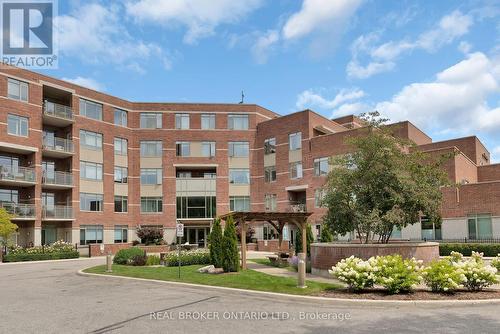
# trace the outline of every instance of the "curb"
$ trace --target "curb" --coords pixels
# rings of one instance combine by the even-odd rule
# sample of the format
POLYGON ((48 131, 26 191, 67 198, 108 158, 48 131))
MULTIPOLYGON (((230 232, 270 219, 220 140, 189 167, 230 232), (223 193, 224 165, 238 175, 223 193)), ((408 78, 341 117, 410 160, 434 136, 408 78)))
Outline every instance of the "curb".
POLYGON ((97 256, 93 257, 82 257, 70 259, 49 260, 29 261, 8 262, 0 262, 0 267, 3 266, 8 266, 26 264, 31 264, 56 263, 65 262, 76 261, 80 261, 92 259, 102 259, 106 257, 104 256, 97 256))
POLYGON ((434 306, 438 307, 447 306, 456 306, 490 304, 500 305, 500 299, 459 300, 384 300, 362 299, 353 299, 333 298, 313 296, 305 296, 271 292, 233 288, 207 285, 179 282, 140 278, 115 275, 106 274, 86 273, 82 269, 77 272, 78 275, 83 276, 107 277, 149 282, 192 288, 198 288, 231 292, 236 292, 254 296, 279 297, 283 299, 298 301, 325 302, 329 302, 333 304, 332 306, 342 306, 338 304, 341 303, 351 305, 363 306, 363 304, 370 304, 367 306, 377 306, 375 305, 386 306, 390 305, 399 306, 434 306))

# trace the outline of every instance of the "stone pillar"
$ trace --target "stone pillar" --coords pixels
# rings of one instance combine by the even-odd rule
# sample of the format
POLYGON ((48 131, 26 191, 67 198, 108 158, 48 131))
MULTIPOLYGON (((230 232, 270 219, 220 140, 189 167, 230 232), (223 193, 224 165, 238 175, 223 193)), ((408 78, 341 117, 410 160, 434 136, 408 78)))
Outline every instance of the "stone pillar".
POLYGON ((34 246, 41 246, 42 239, 41 236, 41 227, 39 226, 35 226, 33 230, 33 240, 34 246))
POLYGON ((246 229, 245 222, 240 222, 241 226, 241 266, 243 270, 246 270, 247 268, 246 257, 246 229))
POLYGON ((305 282, 306 272, 306 254, 304 253, 299 253, 298 256, 298 287, 301 288, 306 288, 305 282))

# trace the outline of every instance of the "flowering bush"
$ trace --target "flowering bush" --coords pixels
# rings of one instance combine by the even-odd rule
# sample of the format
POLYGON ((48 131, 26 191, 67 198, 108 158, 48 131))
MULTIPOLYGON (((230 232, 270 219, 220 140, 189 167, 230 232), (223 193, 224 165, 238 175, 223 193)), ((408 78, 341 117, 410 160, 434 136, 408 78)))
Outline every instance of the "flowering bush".
POLYGON ((460 253, 452 252, 450 258, 450 260, 457 270, 461 275, 463 280, 462 283, 468 290, 475 291, 479 291, 493 284, 498 283, 497 270, 495 267, 489 265, 485 265, 482 253, 472 252, 471 258, 465 261, 460 253))
POLYGON ((42 254, 46 253, 67 252, 71 252, 75 250, 74 245, 65 242, 61 240, 62 241, 57 241, 50 245, 30 247, 28 248, 24 248, 20 246, 15 246, 9 247, 9 254, 42 254))
POLYGON ((500 272, 500 254, 499 254, 494 258, 492 259, 491 264, 491 265, 497 269, 497 272, 500 272))
MULTIPOLYGON (((180 252, 180 261, 182 266, 186 265, 205 264, 210 264, 211 262, 210 258, 210 254, 208 250, 200 249, 195 250, 183 251, 180 252)), ((178 266, 179 257, 177 251, 173 251, 166 254, 163 259, 165 266, 178 266)))
POLYGON ((430 265, 423 270, 423 275, 424 281, 428 287, 430 287, 433 292, 451 292, 459 288, 462 282, 466 279, 464 274, 460 272, 450 259, 434 260, 430 265))
POLYGON ((418 261, 414 258, 410 259, 404 259, 399 255, 390 255, 386 256, 378 256, 369 260, 371 266, 375 276, 375 282, 388 290, 391 294, 410 291, 421 282, 422 278, 421 274, 422 270, 421 263, 423 261, 418 261))
POLYGON ((371 259, 367 261, 352 256, 339 262, 329 270, 329 273, 338 279, 346 283, 350 290, 357 291, 373 286, 376 278, 371 264, 371 259))

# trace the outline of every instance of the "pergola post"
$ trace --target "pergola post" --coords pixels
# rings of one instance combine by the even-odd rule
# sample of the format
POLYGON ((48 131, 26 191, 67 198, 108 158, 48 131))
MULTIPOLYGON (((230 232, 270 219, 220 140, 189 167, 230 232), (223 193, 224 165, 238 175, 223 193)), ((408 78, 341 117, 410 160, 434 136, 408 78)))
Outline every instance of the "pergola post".
POLYGON ((241 266, 243 270, 246 270, 247 268, 246 257, 247 246, 246 248, 246 224, 244 220, 240 220, 241 228, 241 266))
POLYGON ((300 227, 302 232, 302 252, 298 254, 298 287, 301 288, 306 288, 305 282, 306 274, 307 249, 307 234, 306 236, 307 228, 307 221, 303 221, 300 223, 300 227))

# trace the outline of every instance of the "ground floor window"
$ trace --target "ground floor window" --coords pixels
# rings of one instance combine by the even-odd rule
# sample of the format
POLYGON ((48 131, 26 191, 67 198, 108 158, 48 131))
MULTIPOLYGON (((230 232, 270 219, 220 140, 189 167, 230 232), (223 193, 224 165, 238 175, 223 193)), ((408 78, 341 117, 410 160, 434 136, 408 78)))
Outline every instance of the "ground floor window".
POLYGON ((273 240, 278 238, 278 235, 274 227, 266 224, 263 227, 263 239, 266 240, 273 240))
POLYGON ((128 226, 126 225, 115 225, 114 232, 114 243, 127 243, 128 241, 128 226))
POLYGON ((391 236, 391 238, 396 239, 401 239, 402 237, 402 231, 400 227, 394 226, 393 229, 391 236))
POLYGON ((425 217, 421 217, 421 238, 424 240, 440 240, 442 239, 441 228, 441 221, 433 221, 428 218, 424 216, 425 217))
POLYGON ((490 214, 479 214, 475 215, 468 215, 468 235, 469 239, 487 239, 492 238, 492 220, 490 214))
POLYGON ((101 225, 83 225, 81 226, 80 227, 80 244, 84 245, 88 244, 101 243, 103 242, 103 226, 101 225))

